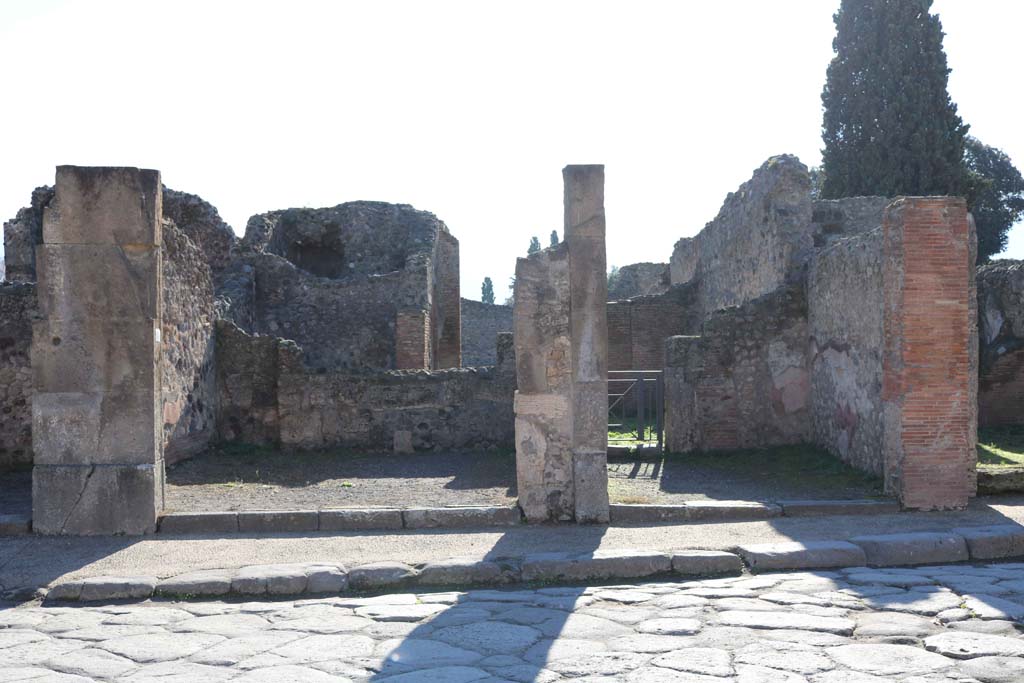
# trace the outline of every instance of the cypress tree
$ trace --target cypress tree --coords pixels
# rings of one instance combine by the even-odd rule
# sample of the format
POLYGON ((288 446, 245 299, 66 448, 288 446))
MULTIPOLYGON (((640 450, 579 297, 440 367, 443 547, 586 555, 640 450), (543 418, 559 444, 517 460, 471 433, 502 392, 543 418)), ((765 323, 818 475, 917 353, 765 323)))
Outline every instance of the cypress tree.
POLYGON ((960 195, 966 191, 966 175, 963 163, 965 138, 968 128, 961 120, 947 90, 949 69, 942 45, 943 33, 939 17, 930 13, 932 0, 843 0, 834 19, 838 31, 833 43, 835 55, 828 68, 823 97, 823 198, 869 195, 960 195))
POLYGON ((482 284, 481 297, 481 301, 486 304, 495 304, 495 298, 492 281, 490 277, 485 277, 482 284))
POLYGON ((527 254, 531 255, 540 251, 541 251, 542 247, 538 237, 535 236, 531 238, 530 244, 528 248, 527 254))

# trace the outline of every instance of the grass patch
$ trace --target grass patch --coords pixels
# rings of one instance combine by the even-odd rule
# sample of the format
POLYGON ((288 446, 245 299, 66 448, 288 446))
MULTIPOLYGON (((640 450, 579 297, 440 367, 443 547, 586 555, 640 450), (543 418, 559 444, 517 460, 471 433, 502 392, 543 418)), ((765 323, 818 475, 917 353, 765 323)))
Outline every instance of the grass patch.
POLYGON ((657 431, 655 427, 651 425, 647 425, 643 432, 643 438, 639 438, 637 420, 634 418, 623 418, 617 426, 609 426, 608 435, 609 444, 617 446, 638 446, 647 443, 652 443, 657 441, 657 431))
POLYGON ((986 428, 979 429, 977 450, 979 466, 990 468, 1013 467, 1024 466, 1024 426, 1020 425, 986 428))

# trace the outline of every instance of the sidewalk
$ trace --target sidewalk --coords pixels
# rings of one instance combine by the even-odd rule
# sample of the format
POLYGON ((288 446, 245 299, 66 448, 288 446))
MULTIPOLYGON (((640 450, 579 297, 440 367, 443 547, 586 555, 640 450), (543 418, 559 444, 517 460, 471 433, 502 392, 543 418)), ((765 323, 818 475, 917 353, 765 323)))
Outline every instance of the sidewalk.
POLYGON ((522 557, 547 552, 582 554, 603 551, 629 550, 666 552, 683 549, 730 550, 742 545, 789 542, 842 541, 855 536, 917 532, 947 532, 959 527, 1015 524, 1024 526, 1024 497, 1009 497, 976 502, 968 511, 795 518, 778 518, 756 522, 608 527, 596 526, 517 526, 497 530, 469 531, 447 530, 332 533, 328 532, 216 537, 161 535, 141 537, 51 537, 27 536, 0 538, 0 589, 37 588, 72 579, 102 576, 146 576, 165 578, 203 569, 235 569, 246 565, 284 563, 325 563, 349 567, 378 562, 400 562, 411 566, 454 558, 485 560, 522 557))

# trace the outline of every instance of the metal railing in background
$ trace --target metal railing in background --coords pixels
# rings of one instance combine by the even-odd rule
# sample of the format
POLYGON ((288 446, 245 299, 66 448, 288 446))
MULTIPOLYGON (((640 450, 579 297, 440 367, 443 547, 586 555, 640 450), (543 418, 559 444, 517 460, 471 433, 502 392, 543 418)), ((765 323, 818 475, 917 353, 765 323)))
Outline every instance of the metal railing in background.
POLYGON ((658 370, 608 371, 609 421, 609 446, 633 446, 643 450, 654 450, 661 454, 663 447, 664 388, 663 372, 658 370))

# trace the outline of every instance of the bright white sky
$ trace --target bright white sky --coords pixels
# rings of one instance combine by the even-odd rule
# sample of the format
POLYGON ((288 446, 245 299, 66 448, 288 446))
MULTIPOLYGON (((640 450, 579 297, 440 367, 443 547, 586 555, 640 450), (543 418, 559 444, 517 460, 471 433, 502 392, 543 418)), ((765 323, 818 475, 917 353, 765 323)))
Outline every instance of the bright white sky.
MULTIPOLYGON (((479 299, 482 278, 491 275, 499 302, 532 234, 546 245, 552 228, 562 229, 561 167, 570 163, 605 163, 609 264, 668 260, 675 240, 694 234, 715 215, 724 198, 770 155, 794 152, 809 166, 820 162, 820 95, 831 50, 836 0, 721 0, 715 2, 477 1, 283 2, 0 0, 0 70, 4 102, 0 110, 0 218, 7 219, 28 202, 32 187, 52 182, 57 164, 141 166, 160 169, 167 186, 201 195, 240 233, 251 214, 294 206, 326 206, 361 199, 408 203, 438 215, 461 241, 462 295, 479 299)), ((1022 0, 937 0, 934 7, 943 20, 952 75, 949 89, 975 136, 1002 149, 1024 168, 1024 131, 1018 82, 1024 51, 1018 35, 1024 20, 1022 0)), ((1017 227, 1006 255, 1024 259, 1024 227, 1017 227)))

